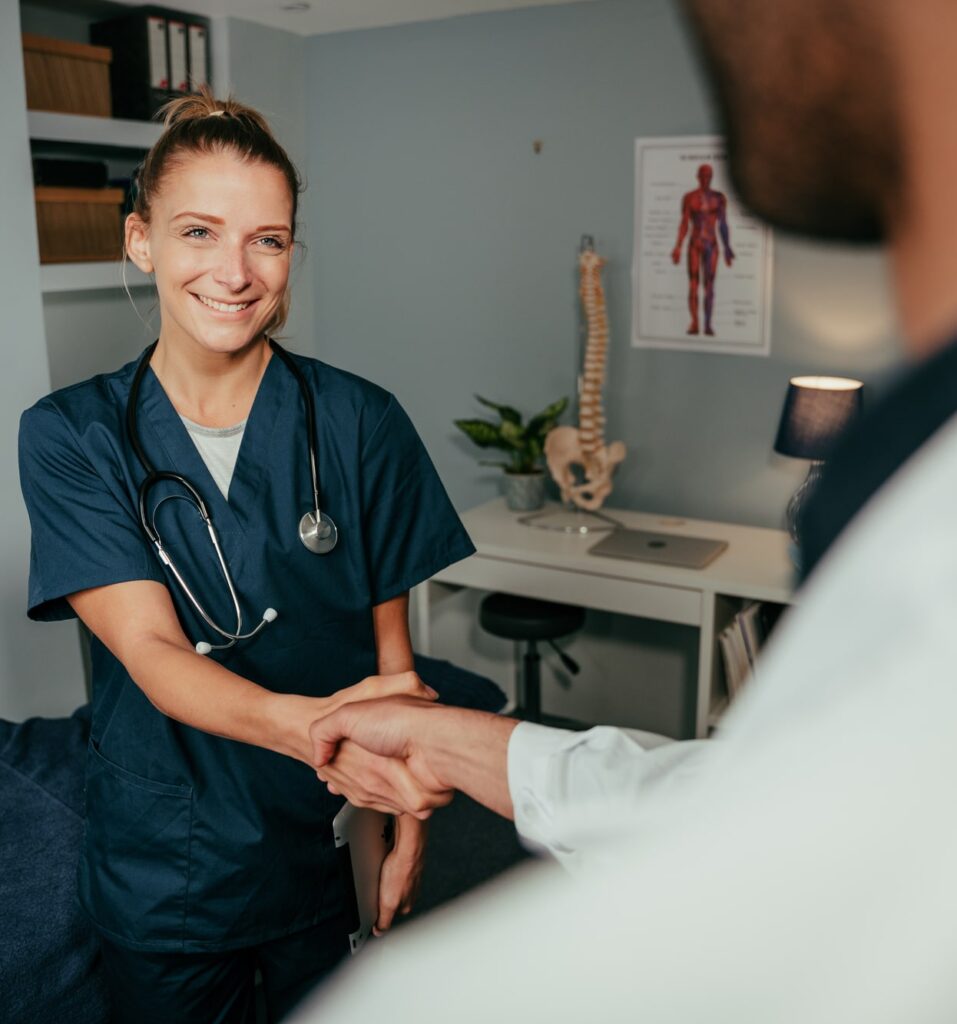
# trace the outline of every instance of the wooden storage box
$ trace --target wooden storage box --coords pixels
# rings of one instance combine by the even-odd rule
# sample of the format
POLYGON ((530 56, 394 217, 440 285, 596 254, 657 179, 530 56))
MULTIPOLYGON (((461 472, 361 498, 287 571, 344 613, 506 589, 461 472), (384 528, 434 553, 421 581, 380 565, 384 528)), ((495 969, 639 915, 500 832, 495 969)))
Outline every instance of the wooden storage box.
POLYGON ((28 109, 107 117, 111 116, 110 66, 113 54, 109 48, 71 42, 30 34, 22 34, 27 102, 28 109))
POLYGON ((115 261, 121 258, 123 233, 122 220, 124 193, 122 189, 88 189, 47 187, 37 186, 35 190, 36 210, 41 264, 50 263, 86 261, 115 261))

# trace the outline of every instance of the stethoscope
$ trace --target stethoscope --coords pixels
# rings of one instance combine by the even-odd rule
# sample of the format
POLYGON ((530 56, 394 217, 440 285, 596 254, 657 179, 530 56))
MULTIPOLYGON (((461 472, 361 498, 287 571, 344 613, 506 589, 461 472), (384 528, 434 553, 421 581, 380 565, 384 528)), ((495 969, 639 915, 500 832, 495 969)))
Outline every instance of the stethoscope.
MULTIPOLYGON (((138 509, 141 528, 154 547, 162 564, 168 568, 197 613, 209 627, 228 642, 216 645, 201 641, 195 644, 196 653, 205 655, 214 650, 224 650, 234 646, 237 641, 253 638, 269 623, 275 620, 278 614, 274 608, 265 609, 261 620, 253 630, 242 633, 242 614, 237 594, 209 511, 200 494, 187 478, 174 472, 157 470, 145 452, 138 434, 136 410, 141 383, 159 340, 148 347, 138 364, 130 390, 126 410, 126 429, 131 446, 147 474, 138 489, 138 509), (220 627, 205 610, 165 549, 156 524, 156 513, 165 502, 174 499, 183 500, 195 507, 206 527, 231 597, 236 616, 235 632, 231 632, 220 627), (159 500, 150 515, 147 510, 147 500, 151 489, 163 480, 178 484, 187 494, 169 494, 159 500)), ((313 509, 302 516, 299 523, 299 537, 305 547, 314 554, 326 554, 335 547, 338 536, 337 528, 331 517, 320 509, 315 410, 312 394, 302 373, 290 355, 274 340, 268 339, 272 350, 282 361, 295 378, 305 404, 311 478, 314 502, 313 509)))

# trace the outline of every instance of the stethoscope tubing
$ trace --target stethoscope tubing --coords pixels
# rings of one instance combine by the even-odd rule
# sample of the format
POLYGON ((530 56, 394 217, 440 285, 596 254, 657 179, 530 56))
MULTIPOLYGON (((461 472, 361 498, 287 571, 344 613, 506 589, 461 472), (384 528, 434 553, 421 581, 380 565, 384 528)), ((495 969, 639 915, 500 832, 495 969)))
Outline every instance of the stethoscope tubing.
MULTIPOLYGON (((158 343, 158 338, 145 351, 136 369, 127 402, 125 419, 127 436, 135 455, 147 474, 138 486, 137 503, 140 525, 146 537, 154 547, 161 562, 169 570, 196 612, 209 627, 227 642, 218 646, 203 642, 195 644, 199 653, 228 649, 238 641, 252 638, 278 616, 275 610, 269 607, 255 628, 245 634, 242 630, 242 613, 239 599, 226 562, 210 512, 198 490, 185 476, 174 472, 157 470, 147 454, 139 436, 136 410, 142 381, 158 343), (235 633, 225 630, 212 619, 193 592, 164 546, 155 523, 155 513, 163 502, 174 497, 194 503, 206 527, 231 598, 236 615, 235 633), (169 495, 158 502, 151 515, 147 508, 149 492, 163 480, 179 485, 190 495, 169 495)), ((319 475, 315 407, 312 396, 304 376, 290 355, 273 340, 269 339, 269 345, 295 378, 305 404, 310 470, 315 512, 305 514, 303 521, 314 515, 317 527, 327 521, 331 528, 332 544, 324 548, 308 544, 300 525, 300 538, 308 549, 322 554, 334 546, 337 533, 335 526, 325 513, 320 513, 319 475)))

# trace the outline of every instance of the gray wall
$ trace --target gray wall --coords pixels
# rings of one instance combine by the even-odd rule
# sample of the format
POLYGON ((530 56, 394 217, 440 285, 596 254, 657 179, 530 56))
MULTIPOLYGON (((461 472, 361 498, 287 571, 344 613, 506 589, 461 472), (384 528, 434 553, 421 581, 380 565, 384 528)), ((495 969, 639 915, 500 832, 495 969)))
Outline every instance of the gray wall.
MULTIPOLYGON (((305 63, 307 40, 297 35, 230 17, 217 23, 221 62, 228 70, 216 81, 219 93, 233 92, 237 98, 256 107, 267 117, 274 132, 299 170, 308 189, 310 177, 307 166, 309 150, 306 133, 305 63)), ((313 348, 313 286, 304 248, 296 253, 292 282, 292 302, 289 319, 281 335, 287 346, 298 351, 311 352, 313 348)), ((305 242, 309 237, 308 204, 304 196, 300 206, 298 237, 305 242)))
POLYGON ((470 507, 498 493, 499 475, 476 465, 475 451, 451 427, 453 417, 478 413, 474 391, 531 411, 572 390, 577 358, 576 248, 581 233, 593 233, 609 263, 606 279, 612 328, 611 379, 606 391, 609 439, 621 438, 630 447, 611 504, 775 527, 806 465, 772 455, 771 446, 788 377, 795 372, 855 373, 872 382, 897 356, 895 330, 884 294, 882 261, 776 240, 772 355, 769 359, 630 349, 629 335, 633 204, 633 144, 637 136, 696 134, 715 130, 705 90, 672 3, 667 0, 603 0, 591 3, 469 17, 388 29, 315 37, 308 40, 306 128, 310 146, 309 257, 315 290, 316 352, 394 389, 416 422, 459 509, 470 507), (541 156, 532 154, 535 138, 545 143, 541 156))
POLYGON ((0 378, 0 476, 6 482, 0 490, 0 564, 4 568, 0 577, 0 717, 18 719, 33 714, 59 714, 73 709, 83 701, 83 683, 76 626, 69 624, 30 624, 26 619, 29 528, 18 485, 17 436, 20 411, 50 389, 44 338, 39 279, 39 262, 33 204, 23 200, 33 194, 27 134, 18 6, 0 3, 0 120, 5 144, 0 149, 0 220, 5 244, 0 249, 0 307, 4 312, 4 368, 0 378))

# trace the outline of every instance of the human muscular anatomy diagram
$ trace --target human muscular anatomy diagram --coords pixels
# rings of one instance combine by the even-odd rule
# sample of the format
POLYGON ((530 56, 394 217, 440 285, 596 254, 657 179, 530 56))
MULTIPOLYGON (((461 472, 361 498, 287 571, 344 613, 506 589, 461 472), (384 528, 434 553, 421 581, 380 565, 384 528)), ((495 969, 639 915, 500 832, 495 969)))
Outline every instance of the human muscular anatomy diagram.
POLYGON ((712 325, 716 274, 719 256, 718 231, 721 237, 726 265, 730 267, 735 257, 730 245, 730 236, 726 216, 727 201, 724 194, 710 188, 714 170, 709 163, 700 164, 697 173, 699 188, 685 194, 682 201, 682 216, 676 244, 672 252, 673 264, 679 264, 682 247, 690 225, 691 233, 688 245, 687 262, 689 282, 688 303, 692 320, 686 334, 699 335, 699 280, 704 286, 704 335, 714 336, 712 325))

